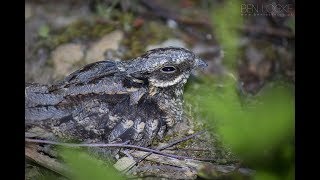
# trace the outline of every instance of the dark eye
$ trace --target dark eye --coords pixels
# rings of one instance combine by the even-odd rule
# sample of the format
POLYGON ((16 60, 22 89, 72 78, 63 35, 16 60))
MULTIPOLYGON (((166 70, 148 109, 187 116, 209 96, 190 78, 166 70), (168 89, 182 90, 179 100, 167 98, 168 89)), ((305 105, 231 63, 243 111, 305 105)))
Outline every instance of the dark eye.
POLYGON ((161 71, 167 73, 172 73, 176 71, 176 68, 172 66, 166 66, 162 68, 161 71))

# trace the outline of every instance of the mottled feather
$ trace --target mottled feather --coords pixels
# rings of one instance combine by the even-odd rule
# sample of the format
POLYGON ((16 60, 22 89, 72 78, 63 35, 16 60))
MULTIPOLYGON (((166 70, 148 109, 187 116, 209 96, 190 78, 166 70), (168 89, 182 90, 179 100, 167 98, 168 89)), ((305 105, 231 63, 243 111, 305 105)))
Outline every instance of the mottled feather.
MULTIPOLYGON (((103 61, 94 63, 87 65, 71 74, 63 80, 52 85, 27 84, 25 90, 25 110, 26 132, 31 132, 36 128, 40 128, 57 137, 66 140, 70 140, 74 139, 84 142, 103 142, 107 143, 129 141, 133 144, 144 146, 149 145, 155 137, 161 138, 169 128, 181 120, 182 116, 182 101, 183 86, 186 82, 192 70, 197 67, 205 64, 191 52, 182 48, 168 47, 170 48, 161 48, 152 50, 141 56, 129 61, 103 61)), ((42 132, 39 137, 45 138, 42 132)))

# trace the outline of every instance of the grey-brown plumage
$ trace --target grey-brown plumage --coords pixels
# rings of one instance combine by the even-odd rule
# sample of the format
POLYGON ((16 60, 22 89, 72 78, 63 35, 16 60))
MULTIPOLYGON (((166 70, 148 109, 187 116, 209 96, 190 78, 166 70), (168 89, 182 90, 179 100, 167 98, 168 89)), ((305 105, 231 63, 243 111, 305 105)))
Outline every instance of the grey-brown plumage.
POLYGON ((25 113, 26 131, 28 136, 35 136, 45 138, 57 137, 68 140, 75 139, 84 142, 105 142, 105 143, 130 141, 130 143, 145 146, 149 145, 155 137, 162 137, 168 129, 181 120, 182 112, 182 104, 183 86, 186 82, 192 70, 197 67, 206 66, 204 62, 198 58, 191 52, 182 48, 169 47, 156 49, 149 51, 145 54, 130 61, 103 61, 90 64, 76 71, 68 76, 62 81, 52 85, 27 84, 25 90, 25 113))

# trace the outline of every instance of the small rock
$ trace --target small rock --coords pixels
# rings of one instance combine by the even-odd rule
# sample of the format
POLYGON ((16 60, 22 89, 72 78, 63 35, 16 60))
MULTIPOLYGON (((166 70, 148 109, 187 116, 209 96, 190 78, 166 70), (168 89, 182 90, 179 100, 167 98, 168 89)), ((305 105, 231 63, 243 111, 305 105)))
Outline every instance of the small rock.
POLYGON ((123 38, 123 32, 119 31, 115 31, 108 34, 101 38, 102 39, 92 45, 88 51, 85 59, 87 63, 90 63, 103 60, 105 59, 104 55, 106 50, 118 50, 119 46, 120 43, 123 38))
POLYGON ((127 157, 123 157, 117 161, 114 165, 114 166, 118 171, 122 171, 126 169, 134 163, 136 162, 131 158, 127 157))
POLYGON ((147 48, 145 49, 149 50, 157 48, 161 48, 171 46, 175 47, 179 47, 186 48, 186 44, 182 41, 178 39, 171 39, 167 40, 160 44, 156 45, 151 45, 147 46, 147 48))
POLYGON ((54 50, 51 55, 53 63, 54 63, 54 71, 56 75, 66 75, 76 69, 75 64, 79 62, 84 58, 84 54, 83 49, 84 51, 84 47, 83 45, 70 43, 71 44, 67 44, 61 45, 54 50))
POLYGON ((213 38, 212 34, 208 34, 210 33, 206 34, 206 38, 207 40, 211 40, 213 38))
POLYGON ((186 133, 190 135, 193 134, 194 134, 194 130, 191 129, 186 133))
POLYGON ((173 29, 177 29, 178 25, 177 22, 171 19, 170 18, 167 22, 167 26, 173 29))

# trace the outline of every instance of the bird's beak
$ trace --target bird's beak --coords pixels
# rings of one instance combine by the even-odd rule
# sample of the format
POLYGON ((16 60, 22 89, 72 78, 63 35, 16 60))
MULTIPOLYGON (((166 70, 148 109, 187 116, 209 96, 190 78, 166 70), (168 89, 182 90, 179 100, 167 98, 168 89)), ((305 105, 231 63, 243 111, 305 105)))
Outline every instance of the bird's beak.
POLYGON ((196 58, 195 61, 195 67, 198 68, 204 69, 205 68, 209 65, 208 64, 199 58, 196 58))

